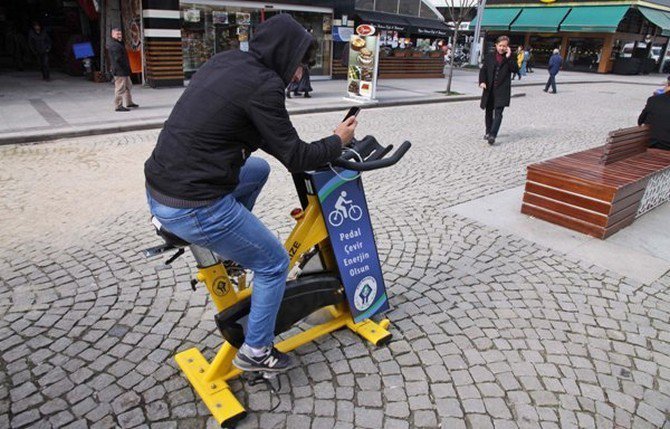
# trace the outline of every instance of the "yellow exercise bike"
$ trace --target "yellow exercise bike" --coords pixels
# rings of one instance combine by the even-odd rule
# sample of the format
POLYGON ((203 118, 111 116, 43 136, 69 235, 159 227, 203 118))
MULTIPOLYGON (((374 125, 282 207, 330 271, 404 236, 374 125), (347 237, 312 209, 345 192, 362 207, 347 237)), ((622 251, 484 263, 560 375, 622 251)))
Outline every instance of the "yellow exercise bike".
MULTIPOLYGON (((302 208, 295 208, 291 213, 297 224, 285 243, 292 268, 278 315, 275 330, 276 335, 285 332, 298 322, 320 309, 326 309, 332 317, 328 321, 296 334, 275 345, 279 351, 288 352, 331 332, 346 327, 377 346, 390 341, 389 320, 385 319, 378 323, 370 320, 370 316, 388 307, 380 267, 377 278, 366 270, 374 271, 376 252, 362 187, 359 179, 361 172, 384 168, 396 164, 410 148, 410 142, 406 141, 390 157, 386 157, 393 147, 382 147, 371 135, 359 141, 355 141, 335 162, 314 171, 294 174, 294 181, 302 208), (347 297, 344 284, 354 277, 359 278, 354 297, 347 297), (341 191, 355 182, 360 192, 358 204, 353 196, 341 191), (360 237, 367 227, 371 243, 365 243, 360 237), (336 202, 328 207, 329 215, 324 217, 324 208, 330 199, 336 202), (305 269, 308 264, 320 266, 317 271, 305 269), (344 227, 346 232, 332 233, 344 227)), ((196 347, 176 354, 176 361, 213 416, 222 427, 233 426, 246 416, 246 411, 233 394, 226 381, 242 373, 231 364, 238 349, 244 342, 244 322, 250 311, 252 288, 243 269, 230 270, 230 264, 223 261, 214 253, 202 247, 188 243, 163 228, 156 218, 151 218, 157 233, 166 243, 145 251, 146 257, 156 256, 173 249, 178 250, 165 264, 170 263, 183 254, 186 247, 190 247, 198 266, 198 273, 192 283, 193 289, 200 282, 206 286, 217 309, 215 321, 225 340, 214 359, 209 363, 196 347)))

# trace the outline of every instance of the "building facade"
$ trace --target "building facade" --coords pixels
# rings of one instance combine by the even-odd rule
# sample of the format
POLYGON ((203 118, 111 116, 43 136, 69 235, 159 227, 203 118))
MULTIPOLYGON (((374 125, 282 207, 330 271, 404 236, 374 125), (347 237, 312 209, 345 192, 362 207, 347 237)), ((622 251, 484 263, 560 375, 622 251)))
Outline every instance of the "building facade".
POLYGON ((535 63, 540 66, 546 64, 553 50, 558 48, 563 56, 565 69, 606 73, 612 72, 626 74, 667 70, 670 59, 668 55, 668 41, 670 34, 670 0, 633 1, 603 0, 598 1, 578 0, 488 0, 482 19, 482 28, 486 33, 486 41, 489 47, 498 35, 505 34, 510 36, 513 45, 532 46, 535 63))
POLYGON ((314 79, 331 78, 347 42, 341 35, 351 33, 340 31, 342 27, 352 29, 357 25, 366 23, 378 26, 384 44, 397 46, 429 46, 436 38, 447 38, 448 29, 438 11, 426 0, 276 0, 265 2, 242 0, 142 0, 143 69, 145 80, 152 87, 183 85, 212 55, 231 49, 248 50, 249 42, 259 24, 275 15, 282 13, 289 14, 310 31, 317 42, 316 64, 310 73, 314 79))

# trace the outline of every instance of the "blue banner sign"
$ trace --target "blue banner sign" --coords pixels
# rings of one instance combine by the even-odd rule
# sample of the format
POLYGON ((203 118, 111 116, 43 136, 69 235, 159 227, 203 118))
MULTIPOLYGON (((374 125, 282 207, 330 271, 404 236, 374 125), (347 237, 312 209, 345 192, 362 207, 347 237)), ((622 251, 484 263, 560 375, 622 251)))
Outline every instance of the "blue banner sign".
POLYGON ((345 291, 354 321, 357 323, 374 315, 389 309, 388 300, 378 254, 361 179, 355 171, 342 170, 337 174, 327 170, 312 174, 312 180, 318 196, 345 291))

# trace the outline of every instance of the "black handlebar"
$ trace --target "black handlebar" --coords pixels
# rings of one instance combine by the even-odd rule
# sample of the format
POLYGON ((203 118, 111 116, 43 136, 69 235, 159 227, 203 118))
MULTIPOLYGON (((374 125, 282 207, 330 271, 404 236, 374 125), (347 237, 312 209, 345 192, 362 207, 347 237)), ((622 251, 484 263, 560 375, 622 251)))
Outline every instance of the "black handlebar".
POLYGON ((393 144, 385 147, 379 144, 373 136, 367 136, 359 141, 355 141, 350 150, 344 153, 342 156, 331 163, 334 166, 343 168, 354 171, 369 171, 383 168, 391 166, 397 163, 411 147, 411 142, 405 141, 389 158, 384 158, 393 148, 393 144), (351 159, 357 159, 353 162, 351 159))

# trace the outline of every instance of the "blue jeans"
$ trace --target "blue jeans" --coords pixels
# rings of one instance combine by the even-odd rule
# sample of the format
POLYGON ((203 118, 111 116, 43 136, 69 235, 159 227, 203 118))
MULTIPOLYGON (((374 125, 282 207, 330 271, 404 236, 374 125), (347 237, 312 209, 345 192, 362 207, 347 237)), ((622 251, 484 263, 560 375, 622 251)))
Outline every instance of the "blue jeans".
POLYGON ((270 170, 268 163, 260 158, 250 157, 242 168, 239 177, 239 183, 235 190, 208 206, 184 209, 168 207, 157 202, 147 195, 151 212, 168 231, 189 242, 211 250, 223 258, 232 260, 254 272, 254 280, 250 311, 245 339, 246 344, 255 348, 267 347, 273 343, 276 318, 284 292, 288 273, 289 259, 287 252, 277 238, 251 211, 259 194, 267 180, 270 170))

